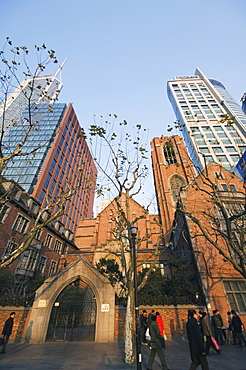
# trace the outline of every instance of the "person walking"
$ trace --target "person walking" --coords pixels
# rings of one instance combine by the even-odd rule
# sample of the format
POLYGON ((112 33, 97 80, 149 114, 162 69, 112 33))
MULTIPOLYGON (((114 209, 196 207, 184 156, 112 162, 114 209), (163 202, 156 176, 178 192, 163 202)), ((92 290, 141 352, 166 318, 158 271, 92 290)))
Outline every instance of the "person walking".
POLYGON ((228 323, 228 328, 227 343, 229 344, 231 343, 235 345, 236 343, 236 339, 234 331, 232 327, 232 316, 230 311, 228 311, 227 314, 227 319, 226 319, 228 323))
POLYGON ((242 334, 243 323, 242 322, 240 318, 236 313, 235 310, 231 310, 232 318, 232 326, 234 330, 235 336, 236 336, 237 342, 240 347, 242 347, 242 339, 244 342, 244 347, 246 344, 246 342, 242 334))
POLYGON ((147 311, 145 310, 143 310, 141 315, 140 316, 140 326, 141 340, 143 345, 147 345, 146 337, 147 323, 147 311))
POLYGON ((163 369, 164 370, 169 370, 166 363, 165 359, 164 352, 161 346, 161 339, 162 337, 159 330, 158 326, 156 322, 156 317, 154 314, 151 319, 151 322, 149 328, 151 339, 150 344, 151 342, 151 350, 147 366, 147 370, 152 370, 152 367, 156 353, 157 353, 160 359, 163 369))
POLYGON ((159 312, 156 312, 156 322, 160 332, 161 337, 162 335, 161 344, 164 349, 165 347, 164 332, 164 323, 162 317, 161 317, 159 312))
POLYGON ((204 336, 206 337, 205 352, 207 356, 209 353, 210 348, 212 344, 211 337, 213 335, 211 325, 209 319, 209 318, 206 312, 203 312, 202 327, 204 336))
POLYGON ((9 340, 9 338, 12 333, 13 324, 14 322, 15 312, 11 312, 10 315, 10 316, 5 322, 4 327, 2 332, 3 338, 3 344, 2 349, 0 353, 3 354, 7 353, 6 352, 6 347, 9 340))
POLYGON ((224 344, 224 340, 222 330, 223 325, 223 321, 218 309, 216 309, 213 311, 213 315, 211 319, 212 323, 212 326, 214 330, 214 336, 217 342, 220 346, 224 344))
POLYGON ((188 320, 186 325, 186 329, 189 343, 190 353, 192 362, 190 366, 189 370, 196 370, 199 365, 201 365, 202 370, 209 370, 208 364, 205 351, 204 348, 204 344, 202 340, 201 330, 200 329, 198 323, 198 315, 197 315, 195 310, 189 310, 188 313, 188 320))
POLYGON ((151 310, 151 311, 148 316, 147 323, 147 325, 149 328, 152 320, 152 316, 156 315, 155 314, 155 310, 151 310))

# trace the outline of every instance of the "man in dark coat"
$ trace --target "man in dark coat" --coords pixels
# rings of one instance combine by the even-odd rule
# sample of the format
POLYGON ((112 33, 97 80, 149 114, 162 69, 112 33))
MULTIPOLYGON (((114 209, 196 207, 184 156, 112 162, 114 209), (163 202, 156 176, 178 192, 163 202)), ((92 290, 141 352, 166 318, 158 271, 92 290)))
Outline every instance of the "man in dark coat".
POLYGON ((156 353, 157 353, 160 359, 163 369, 164 370, 169 370, 166 363, 164 355, 164 352, 161 346, 161 341, 163 338, 160 334, 160 332, 158 326, 156 322, 156 316, 154 315, 153 314, 152 319, 149 328, 151 339, 150 343, 151 345, 151 350, 148 362, 147 369, 148 370, 152 370, 152 367, 156 353))
POLYGON ((9 340, 9 338, 12 333, 13 324, 14 322, 15 312, 11 312, 10 316, 6 321, 2 332, 3 338, 3 345, 2 349, 0 353, 3 354, 7 353, 6 352, 6 347, 9 340))
POLYGON ((148 316, 147 323, 147 327, 151 327, 150 326, 152 320, 152 317, 155 316, 155 310, 151 310, 151 311, 148 316))
POLYGON ((242 346, 242 340, 244 341, 244 345, 246 345, 244 337, 242 336, 242 332, 243 324, 240 318, 236 313, 235 310, 231 310, 232 318, 232 326, 238 343, 241 348, 242 346))
POLYGON ((147 322, 147 311, 145 310, 143 310, 141 315, 140 316, 140 328, 141 338, 142 344, 147 345, 146 338, 147 322))
POLYGON ((193 370, 197 369, 197 368, 200 364, 202 368, 204 370, 209 370, 208 364, 204 349, 204 344, 203 342, 200 328, 198 324, 198 317, 195 310, 189 310, 188 313, 188 321, 186 325, 187 334, 188 338, 190 351, 192 362, 190 366, 189 370, 193 370))

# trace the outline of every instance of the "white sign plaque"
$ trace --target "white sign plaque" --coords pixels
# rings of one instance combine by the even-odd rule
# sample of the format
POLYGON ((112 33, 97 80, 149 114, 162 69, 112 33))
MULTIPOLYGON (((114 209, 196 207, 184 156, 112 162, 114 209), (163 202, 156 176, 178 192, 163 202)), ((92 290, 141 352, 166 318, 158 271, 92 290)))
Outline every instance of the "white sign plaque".
POLYGON ((45 300, 39 300, 38 307, 46 307, 47 305, 47 301, 45 300))
POLYGON ((101 307, 101 312, 108 312, 109 310, 109 304, 102 304, 101 307))

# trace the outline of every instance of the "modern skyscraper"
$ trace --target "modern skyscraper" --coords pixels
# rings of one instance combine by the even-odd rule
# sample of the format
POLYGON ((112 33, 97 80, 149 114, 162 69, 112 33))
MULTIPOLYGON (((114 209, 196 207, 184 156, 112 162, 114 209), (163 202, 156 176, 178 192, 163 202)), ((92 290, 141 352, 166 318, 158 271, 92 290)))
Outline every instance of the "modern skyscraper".
POLYGON ((246 115, 246 94, 245 92, 241 99, 242 103, 242 109, 246 115))
POLYGON ((66 58, 54 75, 39 76, 39 74, 32 78, 24 79, 20 85, 10 94, 6 100, 0 107, 0 124, 4 129, 5 133, 17 122, 19 121, 22 113, 27 106, 32 106, 33 104, 46 103, 52 103, 57 100, 58 95, 61 90, 63 85, 61 75, 61 71, 66 61, 66 58))
MULTIPOLYGON (((35 124, 28 136, 27 140, 23 147, 23 152, 31 153, 25 156, 17 156, 8 162, 8 166, 2 173, 5 178, 14 180, 44 206, 49 201, 57 198, 67 185, 76 186, 81 182, 81 187, 77 194, 72 197, 66 204, 65 214, 61 217, 61 221, 66 228, 74 232, 80 218, 92 218, 95 183, 97 171, 92 157, 85 139, 81 133, 81 128, 73 108, 71 104, 53 103, 55 104, 39 104, 35 106, 32 120, 35 124)), ((12 152, 21 141, 28 125, 28 121, 25 125, 25 116, 28 115, 28 108, 23 113, 21 124, 12 127, 4 139, 3 143, 5 154, 12 152)))
POLYGON ((229 169, 236 164, 246 147, 246 116, 240 107, 219 81, 213 79, 209 79, 197 68, 194 75, 188 76, 179 76, 168 82, 167 86, 168 96, 171 102, 190 156, 196 168, 203 168, 207 162, 218 162, 225 168, 229 169), (226 119, 234 117, 231 120, 226 119))

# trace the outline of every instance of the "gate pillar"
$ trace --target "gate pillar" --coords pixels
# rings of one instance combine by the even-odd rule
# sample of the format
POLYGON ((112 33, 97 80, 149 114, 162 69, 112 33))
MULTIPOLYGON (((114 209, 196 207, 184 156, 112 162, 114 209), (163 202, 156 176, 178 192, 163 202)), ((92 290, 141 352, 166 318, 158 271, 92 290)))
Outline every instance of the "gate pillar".
POLYGON ((110 342, 114 341, 115 304, 115 292, 108 279, 99 273, 86 258, 81 256, 69 264, 60 272, 54 276, 45 280, 42 286, 37 290, 33 306, 32 308, 27 331, 29 338, 27 338, 30 343, 41 343, 45 342, 51 311, 56 299, 65 287, 79 278, 89 285, 95 295, 97 308, 96 318, 95 339, 96 342, 110 342))

